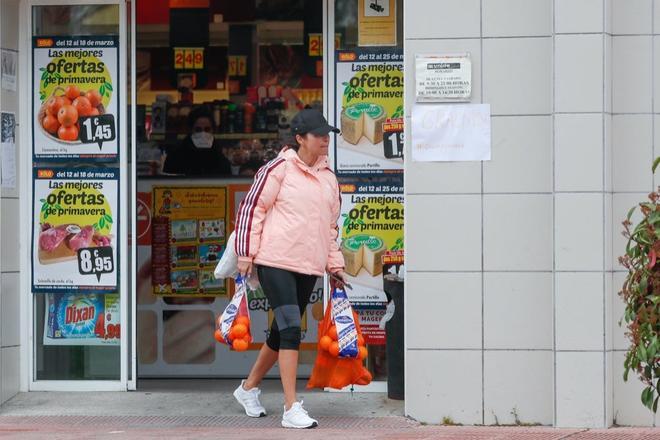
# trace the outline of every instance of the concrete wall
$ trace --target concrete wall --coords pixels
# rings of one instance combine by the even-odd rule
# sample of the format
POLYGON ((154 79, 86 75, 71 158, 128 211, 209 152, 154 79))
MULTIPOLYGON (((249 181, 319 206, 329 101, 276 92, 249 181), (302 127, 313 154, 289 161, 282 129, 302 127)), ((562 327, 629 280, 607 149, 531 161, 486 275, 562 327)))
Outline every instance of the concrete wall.
MULTIPOLYGON (((0 404, 4 402, 16 394, 19 389, 19 315, 19 300, 21 292, 19 288, 19 189, 2 189, 0 195, 0 246, 1 250, 0 261, 0 404)), ((19 0, 0 0, 0 45, 3 49, 18 50, 19 42, 19 0)), ((19 111, 18 92, 8 91, 0 89, 0 110, 15 113, 17 125, 19 121, 19 111)), ((18 127, 16 131, 17 140, 16 154, 18 170, 18 153, 20 146, 18 127)), ((22 84, 18 78, 18 88, 22 84)))
POLYGON ((473 65, 473 103, 490 103, 492 114, 492 161, 481 163, 413 163, 408 143, 406 162, 406 343, 406 411, 412 418, 437 423, 445 417, 465 424, 530 423, 593 427, 621 424, 650 425, 654 418, 639 404, 641 387, 635 379, 623 384, 622 367, 626 343, 618 323, 623 308, 617 293, 625 276, 615 259, 623 250, 619 224, 630 206, 644 199, 654 184, 650 169, 653 155, 660 155, 659 131, 653 72, 660 67, 660 44, 653 32, 660 32, 660 0, 409 0, 405 2, 406 111, 408 131, 414 91, 414 54, 471 52, 473 65))

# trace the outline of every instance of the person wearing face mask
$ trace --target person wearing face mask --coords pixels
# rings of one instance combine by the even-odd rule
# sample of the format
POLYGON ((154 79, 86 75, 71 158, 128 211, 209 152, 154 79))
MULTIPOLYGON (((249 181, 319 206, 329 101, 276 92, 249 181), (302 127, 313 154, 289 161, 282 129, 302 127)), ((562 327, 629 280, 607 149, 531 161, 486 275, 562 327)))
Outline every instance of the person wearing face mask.
POLYGON ((209 109, 203 106, 198 106, 191 111, 188 118, 189 134, 180 144, 167 154, 163 169, 165 173, 193 176, 230 175, 231 171, 230 163, 223 153, 221 147, 214 142, 214 134, 215 128, 212 114, 209 109))

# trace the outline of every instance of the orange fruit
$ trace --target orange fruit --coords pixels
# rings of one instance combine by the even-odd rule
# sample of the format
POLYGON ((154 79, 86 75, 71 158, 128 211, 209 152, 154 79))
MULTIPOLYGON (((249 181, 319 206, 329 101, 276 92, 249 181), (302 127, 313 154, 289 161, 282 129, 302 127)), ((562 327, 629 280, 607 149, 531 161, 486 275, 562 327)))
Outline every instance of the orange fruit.
POLYGON ((367 356, 368 355, 368 351, 365 346, 360 346, 359 349, 358 357, 360 360, 364 360, 367 356))
POLYGON ((101 114, 97 108, 92 108, 88 115, 89 116, 97 116, 101 114))
POLYGON ((58 97, 53 96, 46 101, 46 111, 52 115, 57 115, 57 114, 59 110, 65 103, 64 99, 63 98, 58 96, 58 97))
POLYGON ((252 338, 250 334, 246 334, 242 339, 249 344, 252 342, 252 338))
POLYGON ((373 377, 372 376, 370 372, 368 371, 366 371, 366 380, 369 382, 371 382, 373 377))
POLYGON ((98 107, 101 102, 102 102, 102 98, 100 94, 97 90, 91 90, 88 91, 85 95, 86 97, 94 108, 98 107))
POLYGON ((330 344, 328 351, 333 357, 338 357, 339 355, 339 351, 340 351, 338 342, 334 341, 330 344))
POLYGON ((223 343, 225 342, 221 332, 220 329, 216 329, 214 333, 214 337, 217 342, 223 343))
POLYGON ((362 335, 358 335, 357 340, 358 346, 363 346, 365 345, 365 341, 363 336, 362 335))
POLYGON ((243 338, 248 332, 247 328, 245 325, 241 324, 234 324, 232 330, 232 332, 235 338, 243 338))
POLYGON ((248 342, 243 339, 236 339, 232 344, 232 348, 236 351, 243 352, 241 351, 246 351, 248 348, 248 342))
POLYGON ((57 114, 57 118, 60 124, 66 127, 70 127, 76 124, 78 117, 78 113, 76 109, 73 105, 63 105, 59 110, 57 114))
POLYGON ((44 117, 42 124, 43 128, 49 133, 52 134, 56 134, 60 126, 59 122, 56 117, 51 114, 49 114, 44 117))
POLYGON ((93 108, 88 98, 80 96, 74 100, 72 105, 76 108, 77 111, 80 116, 88 116, 91 112, 93 108))
POLYGON ((80 95, 80 91, 78 87, 74 85, 70 85, 66 87, 65 92, 65 96, 71 100, 72 101, 79 97, 80 95))
POLYGON ((332 340, 328 335, 324 336, 319 340, 319 344, 322 350, 327 351, 329 348, 332 342, 332 340))
POLYGON ((242 324, 249 328, 250 324, 249 318, 246 316, 238 316, 235 320, 233 325, 242 324))
POLYGON ((336 327, 337 326, 333 325, 328 329, 327 335, 333 340, 336 341, 338 340, 338 336, 336 327))
POLYGON ((78 138, 79 131, 76 125, 71 126, 67 126, 63 125, 58 128, 58 136, 61 140, 70 141, 76 141, 78 138))

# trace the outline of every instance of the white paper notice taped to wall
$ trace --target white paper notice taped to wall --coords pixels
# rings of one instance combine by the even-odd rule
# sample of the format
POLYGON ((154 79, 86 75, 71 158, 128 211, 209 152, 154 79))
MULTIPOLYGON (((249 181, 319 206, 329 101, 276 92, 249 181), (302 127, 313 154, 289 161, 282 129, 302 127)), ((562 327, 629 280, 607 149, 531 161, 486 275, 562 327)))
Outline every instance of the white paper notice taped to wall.
POLYGON ((411 129, 412 141, 412 161, 428 162, 433 161, 482 161, 491 159, 491 135, 490 104, 449 105, 435 104, 413 104, 411 129))

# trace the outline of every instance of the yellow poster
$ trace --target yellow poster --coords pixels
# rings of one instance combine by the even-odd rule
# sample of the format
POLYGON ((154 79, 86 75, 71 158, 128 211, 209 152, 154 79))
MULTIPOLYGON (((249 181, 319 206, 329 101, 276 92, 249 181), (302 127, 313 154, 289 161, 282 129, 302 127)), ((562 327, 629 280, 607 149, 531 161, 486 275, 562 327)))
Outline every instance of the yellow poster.
POLYGON ((382 257, 389 252, 404 250, 404 206, 403 183, 401 175, 377 177, 368 183, 357 178, 352 180, 344 178, 341 186, 342 196, 341 214, 339 223, 341 244, 340 248, 345 260, 345 271, 353 288, 347 292, 354 307, 361 309, 380 309, 387 301, 383 288, 383 264, 382 257))
POLYGON ((154 187, 153 191, 154 217, 152 225, 152 282, 154 294, 160 295, 213 296, 226 294, 226 281, 214 279, 213 271, 225 249, 227 230, 227 191, 225 187, 154 187))
POLYGON ((358 0, 358 46, 396 46, 397 42, 396 31, 396 3, 392 0, 358 0))

